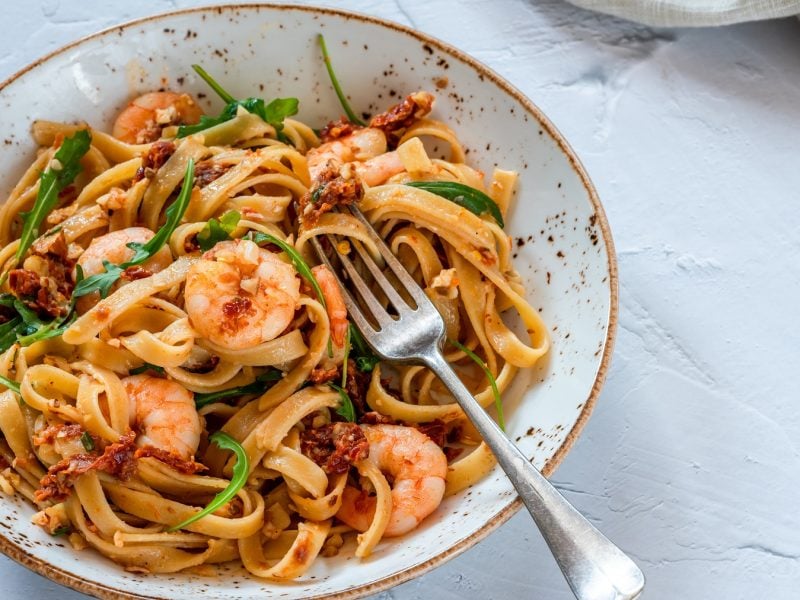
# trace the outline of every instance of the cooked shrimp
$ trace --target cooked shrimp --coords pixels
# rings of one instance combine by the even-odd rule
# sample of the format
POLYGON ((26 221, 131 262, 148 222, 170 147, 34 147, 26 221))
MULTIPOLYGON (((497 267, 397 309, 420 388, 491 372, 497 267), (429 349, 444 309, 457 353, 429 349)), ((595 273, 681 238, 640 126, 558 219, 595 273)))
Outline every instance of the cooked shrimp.
POLYGON ((352 163, 356 173, 362 182, 369 186, 376 186, 386 182, 391 177, 403 172, 405 168, 397 151, 392 151, 377 156, 361 163, 352 163))
POLYGON ((381 130, 373 128, 360 128, 344 137, 325 143, 316 148, 310 149, 306 155, 308 166, 312 180, 316 180, 321 172, 331 163, 336 167, 355 161, 364 161, 385 153, 387 149, 387 142, 385 134, 381 130))
POLYGON ((404 167, 396 151, 388 152, 386 136, 382 130, 368 127, 359 129, 344 137, 323 144, 308 151, 306 156, 312 180, 316 180, 329 168, 334 168, 337 172, 346 164, 352 164, 356 173, 365 184, 373 186, 383 183, 391 177, 403 171, 404 167))
POLYGON ((300 282, 294 267, 248 240, 234 240, 218 243, 190 268, 185 285, 185 307, 193 326, 199 335, 225 348, 232 349, 249 348, 277 337, 292 322, 299 297, 300 282))
MULTIPOLYGON (((131 259, 136 252, 127 246, 130 242, 145 243, 154 237, 154 233, 149 229, 142 227, 132 227, 114 231, 93 239, 76 263, 82 268, 85 277, 101 273, 106 270, 102 261, 107 261, 113 264, 121 264, 131 259)), ((166 245, 140 266, 151 273, 159 272, 170 265, 172 261, 172 254, 166 245)))
MULTIPOLYGON (((421 521, 435 510, 441 502, 444 494, 447 469, 447 460, 441 449, 428 437, 416 429, 410 427, 391 425, 362 426, 369 443, 369 460, 393 479, 392 498, 392 510, 389 523, 384 533, 385 537, 399 536, 417 527, 421 521)), ((374 516, 376 499, 364 492, 349 486, 343 491, 343 503, 336 516, 346 524, 360 531, 367 531, 374 516)))
POLYGON ((326 307, 331 327, 331 336, 338 347, 343 347, 348 326, 347 311, 338 282, 329 269, 324 265, 319 265, 311 269, 319 284, 326 303, 326 307))
POLYGON ((372 119, 368 127, 353 129, 354 125, 340 122, 331 123, 339 127, 336 135, 350 131, 347 135, 334 139, 308 151, 306 156, 312 180, 316 180, 329 167, 333 167, 338 172, 343 165, 351 163, 362 182, 369 186, 381 185, 391 177, 404 171, 404 167, 396 151, 387 152, 387 133, 395 137, 397 131, 407 128, 415 122, 431 112, 434 102, 433 95, 423 90, 409 95, 402 101, 372 119))
POLYGON ((113 126, 112 135, 126 143, 135 144, 150 143, 160 138, 164 127, 179 124, 196 124, 203 114, 202 110, 190 95, 164 91, 147 93, 134 99, 118 116, 113 126))
MULTIPOLYGON (((114 231, 93 239, 87 248, 79 257, 72 279, 77 280, 77 266, 81 267, 84 277, 88 277, 99 274, 105 271, 104 261, 119 265, 131 259, 136 252, 126 245, 131 242, 144 243, 150 240, 154 235, 152 231, 143 227, 131 227, 125 229, 114 231)), ((172 255, 169 247, 165 246, 138 267, 136 276, 140 278, 161 271, 170 265, 172 261, 172 255)), ((79 299, 77 304, 78 312, 83 313, 90 309, 100 298, 99 292, 94 292, 79 299)), ((112 290, 122 284, 121 279, 112 290)))
POLYGON ((145 375, 133 375, 121 380, 128 395, 132 427, 138 431, 137 446, 151 446, 171 453, 180 457, 184 460, 192 460, 199 444, 202 429, 192 393, 174 381, 145 375))

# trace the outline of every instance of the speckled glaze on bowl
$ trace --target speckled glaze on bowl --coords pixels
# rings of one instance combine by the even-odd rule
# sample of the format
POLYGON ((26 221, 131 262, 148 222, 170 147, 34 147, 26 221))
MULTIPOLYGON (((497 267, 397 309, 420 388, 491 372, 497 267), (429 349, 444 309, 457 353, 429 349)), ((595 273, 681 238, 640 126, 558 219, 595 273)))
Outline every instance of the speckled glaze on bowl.
MULTIPOLYGON (((1 85, 0 102, 4 114, 0 153, 5 173, 0 190, 4 198, 36 150, 27 133, 35 118, 71 121, 85 120, 96 126, 109 126, 116 112, 138 93, 164 87, 179 88, 195 93, 210 111, 220 107, 189 66, 200 62, 236 96, 298 96, 301 100, 300 119, 318 127, 341 113, 320 60, 315 35, 324 32, 341 81, 358 109, 367 112, 383 109, 399 96, 419 88, 437 92, 435 116, 451 123, 468 149, 468 161, 487 172, 495 165, 520 171, 520 185, 506 228, 514 238, 513 255, 533 302, 552 329, 552 353, 533 372, 520 376, 504 398, 509 434, 544 473, 551 473, 566 454, 587 420, 605 377, 616 327, 617 283, 613 244, 602 207, 579 161, 556 129, 528 99, 486 67, 444 43, 394 23, 337 10, 268 5, 243 5, 189 10, 146 18, 90 36, 41 59, 1 85)), ((29 522, 34 509, 20 499, 0 497, 0 550, 18 562, 64 585, 104 598, 355 598, 374 593, 421 574, 472 546, 509 518, 521 505, 499 467, 476 486, 448 500, 411 535, 381 543, 370 560, 358 561, 347 546, 338 557, 319 560, 305 577, 288 585, 255 580, 239 568, 223 566, 214 577, 187 574, 152 576, 128 573, 91 550, 76 552, 62 538, 52 538, 29 522)))

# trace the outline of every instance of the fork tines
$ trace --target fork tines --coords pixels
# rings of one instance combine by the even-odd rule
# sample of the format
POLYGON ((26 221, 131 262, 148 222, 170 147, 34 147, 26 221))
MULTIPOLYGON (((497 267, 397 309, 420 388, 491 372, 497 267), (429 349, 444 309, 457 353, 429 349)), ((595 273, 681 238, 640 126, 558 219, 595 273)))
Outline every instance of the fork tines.
POLYGON ((311 243, 320 259, 340 281, 348 312, 360 330, 367 326, 378 331, 410 310, 414 311, 423 303, 429 302, 426 295, 402 264, 394 255, 358 208, 350 205, 349 212, 362 223, 377 248, 387 268, 383 269, 362 242, 354 238, 342 239, 330 234, 323 236, 331 248, 327 252, 318 238, 312 238, 311 243))

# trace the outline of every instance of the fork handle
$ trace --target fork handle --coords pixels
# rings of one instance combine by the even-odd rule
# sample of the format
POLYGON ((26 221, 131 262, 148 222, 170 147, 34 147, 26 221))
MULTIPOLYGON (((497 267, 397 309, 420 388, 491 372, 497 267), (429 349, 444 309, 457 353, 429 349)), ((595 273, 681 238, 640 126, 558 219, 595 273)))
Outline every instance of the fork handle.
POLYGON ((633 600, 639 596, 644 586, 644 575, 635 563, 579 513, 547 480, 506 436, 494 421, 477 402, 471 393, 463 384, 439 352, 432 356, 426 356, 423 361, 441 380, 450 391, 489 447, 509 478, 536 523, 574 594, 580 600, 633 600))

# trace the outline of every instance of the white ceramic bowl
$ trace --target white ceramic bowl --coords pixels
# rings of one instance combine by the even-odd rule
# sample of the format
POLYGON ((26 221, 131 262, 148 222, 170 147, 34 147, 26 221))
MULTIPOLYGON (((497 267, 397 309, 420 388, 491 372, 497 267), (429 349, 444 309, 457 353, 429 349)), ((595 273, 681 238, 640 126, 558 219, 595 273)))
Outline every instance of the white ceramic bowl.
MULTIPOLYGON (((509 434, 545 473, 554 471, 585 423, 601 387, 611 352, 616 320, 616 268, 613 247, 603 210, 584 170, 563 138, 535 106, 495 73, 446 44, 394 23, 328 9, 249 5, 191 10, 143 19, 90 36, 47 56, 11 78, 0 89, 3 118, 0 151, 4 172, 0 190, 4 197, 35 152, 28 130, 33 119, 86 120, 96 126, 109 126, 116 112, 138 93, 164 87, 209 93, 190 68, 191 63, 201 63, 236 96, 300 97, 300 119, 319 126, 342 113, 323 69, 315 37, 324 32, 340 79, 356 107, 367 112, 386 107, 397 96, 422 88, 437 92, 436 117, 449 121, 469 149, 468 161, 488 172, 495 164, 520 171, 517 200, 506 226, 515 239, 514 254, 532 300, 553 332, 552 352, 532 374, 520 377, 505 398, 509 434)), ((308 575, 289 585, 255 580, 239 569, 223 567, 216 578, 191 575, 146 576, 128 573, 91 550, 76 552, 61 538, 52 538, 29 522, 34 509, 20 499, 0 498, 0 549, 15 560, 60 583, 94 595, 111 598, 263 598, 352 598, 380 591, 429 570, 472 546, 509 518, 521 505, 499 467, 476 486, 448 500, 411 535, 382 542, 369 560, 360 561, 347 551, 334 558, 317 561, 308 575)), ((220 106, 209 96, 205 101, 215 110, 220 106)))

